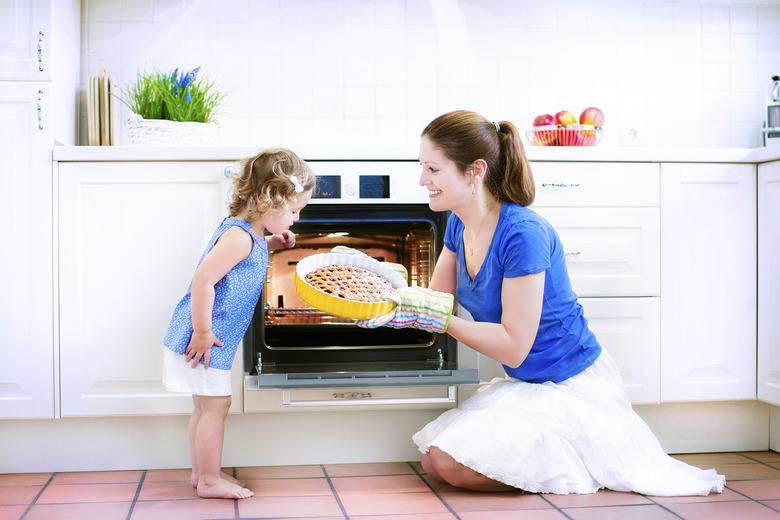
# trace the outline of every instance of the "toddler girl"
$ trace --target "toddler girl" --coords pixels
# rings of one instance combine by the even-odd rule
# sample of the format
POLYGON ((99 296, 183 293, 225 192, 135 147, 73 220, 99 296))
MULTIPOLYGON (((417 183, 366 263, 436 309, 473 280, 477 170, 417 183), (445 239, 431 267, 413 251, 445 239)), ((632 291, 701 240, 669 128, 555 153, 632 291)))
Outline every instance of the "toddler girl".
POLYGON ((230 371, 238 347, 250 323, 262 290, 267 270, 269 249, 288 248, 295 246, 295 235, 289 229, 299 218, 299 213, 312 197, 315 178, 307 164, 288 149, 271 149, 245 160, 234 182, 229 216, 220 223, 208 244, 195 272, 190 287, 175 309, 165 339, 164 381, 168 391, 189 393, 193 395, 194 409, 189 425, 189 437, 192 462, 191 482, 200 497, 230 498, 245 498, 254 495, 238 481, 220 471, 225 419, 231 402, 231 386, 230 371), (271 235, 263 239, 266 229, 271 235))

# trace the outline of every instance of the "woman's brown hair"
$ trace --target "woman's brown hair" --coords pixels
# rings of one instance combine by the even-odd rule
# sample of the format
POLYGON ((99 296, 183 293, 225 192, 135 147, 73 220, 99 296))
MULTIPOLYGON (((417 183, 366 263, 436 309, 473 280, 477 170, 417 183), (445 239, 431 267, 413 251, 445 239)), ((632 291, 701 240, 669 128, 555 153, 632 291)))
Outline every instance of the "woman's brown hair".
POLYGON ((293 152, 283 147, 264 151, 243 161, 239 173, 233 180, 233 191, 229 207, 230 215, 235 217, 245 209, 249 211, 246 219, 250 220, 267 211, 281 208, 286 203, 291 202, 300 191, 307 191, 314 188, 316 180, 308 165, 293 152), (296 190, 297 186, 301 186, 303 190, 296 190))
POLYGON ((530 166, 525 155, 524 148, 519 134, 515 126, 509 121, 491 122, 478 113, 464 110, 460 110, 443 114, 429 123, 420 135, 427 138, 451 160, 457 164, 461 172, 465 172, 477 159, 484 159, 488 167, 485 180, 488 190, 497 200, 512 202, 525 206, 532 204, 535 197, 535 187, 530 166))

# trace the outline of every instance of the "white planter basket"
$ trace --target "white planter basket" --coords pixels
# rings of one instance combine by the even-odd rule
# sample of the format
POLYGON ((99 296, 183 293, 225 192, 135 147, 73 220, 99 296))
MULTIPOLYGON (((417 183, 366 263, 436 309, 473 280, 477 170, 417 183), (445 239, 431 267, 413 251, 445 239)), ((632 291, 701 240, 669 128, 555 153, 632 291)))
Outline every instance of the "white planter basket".
POLYGON ((134 114, 124 120, 124 127, 129 143, 135 145, 208 145, 216 143, 219 132, 219 127, 217 123, 182 122, 152 119, 145 119, 136 114, 134 114))

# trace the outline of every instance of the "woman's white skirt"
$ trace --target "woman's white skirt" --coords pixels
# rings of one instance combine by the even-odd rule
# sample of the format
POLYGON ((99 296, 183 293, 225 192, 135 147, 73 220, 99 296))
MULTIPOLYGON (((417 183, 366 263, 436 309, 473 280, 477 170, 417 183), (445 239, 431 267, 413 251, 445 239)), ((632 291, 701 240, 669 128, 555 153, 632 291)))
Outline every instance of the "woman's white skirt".
POLYGON ((725 478, 713 469, 703 470, 686 464, 667 455, 650 429, 633 410, 616 365, 605 350, 595 363, 584 371, 560 383, 533 384, 510 378, 496 379, 457 408, 447 411, 414 435, 413 439, 422 453, 427 452, 430 446, 436 446, 462 464, 492 479, 531 492, 564 494, 571 493, 592 493, 601 488, 659 496, 704 495, 724 490, 725 478))
POLYGON ((176 353, 167 348, 163 347, 164 353, 164 361, 163 382, 167 391, 207 396, 228 396, 232 395, 231 378, 231 371, 213 368, 205 369, 203 364, 198 364, 194 369, 191 362, 187 362, 185 356, 176 353))

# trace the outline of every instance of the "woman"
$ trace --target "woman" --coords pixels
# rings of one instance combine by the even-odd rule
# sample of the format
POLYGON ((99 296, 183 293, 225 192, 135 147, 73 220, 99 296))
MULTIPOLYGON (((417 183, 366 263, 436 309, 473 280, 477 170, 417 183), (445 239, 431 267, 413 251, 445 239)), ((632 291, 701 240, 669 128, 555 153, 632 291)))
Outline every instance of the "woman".
POLYGON ((633 412, 617 367, 590 330, 570 283, 562 245, 554 227, 528 207, 534 200, 534 182, 518 132, 510 122, 495 123, 474 112, 456 111, 438 117, 423 130, 420 151, 422 170, 420 184, 428 188, 431 210, 452 212, 445 235, 445 248, 439 256, 429 289, 409 288, 398 293, 396 312, 365 324, 371 326, 415 327, 449 334, 477 351, 501 362, 507 376, 485 387, 458 408, 447 411, 412 437, 422 453, 422 466, 429 475, 457 487, 486 491, 521 489, 532 492, 559 493, 592 493, 602 488, 660 496, 701 495, 722 491, 726 479, 712 470, 702 470, 667 456, 646 424, 633 412), (452 315, 452 294, 473 315, 473 322, 452 315))

